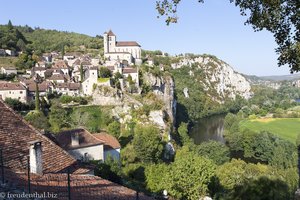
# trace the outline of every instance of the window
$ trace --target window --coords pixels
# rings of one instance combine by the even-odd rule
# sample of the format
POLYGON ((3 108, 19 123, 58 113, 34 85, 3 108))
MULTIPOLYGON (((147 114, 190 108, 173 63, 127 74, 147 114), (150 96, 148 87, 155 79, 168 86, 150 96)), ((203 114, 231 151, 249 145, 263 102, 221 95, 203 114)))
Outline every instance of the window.
POLYGON ((23 94, 23 91, 20 91, 20 94, 23 94))

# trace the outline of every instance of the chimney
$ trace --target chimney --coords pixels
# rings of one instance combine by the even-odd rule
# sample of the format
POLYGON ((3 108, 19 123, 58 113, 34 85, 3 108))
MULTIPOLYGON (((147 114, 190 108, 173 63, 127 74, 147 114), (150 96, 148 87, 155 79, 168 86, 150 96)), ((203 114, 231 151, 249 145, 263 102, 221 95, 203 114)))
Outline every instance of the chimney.
POLYGON ((43 173, 42 156, 42 142, 38 140, 30 142, 29 143, 30 146, 29 149, 30 169, 31 174, 32 173, 41 174, 43 173))
POLYGON ((75 132, 76 133, 72 133, 71 136, 71 146, 73 147, 74 146, 78 146, 79 144, 79 133, 75 132))

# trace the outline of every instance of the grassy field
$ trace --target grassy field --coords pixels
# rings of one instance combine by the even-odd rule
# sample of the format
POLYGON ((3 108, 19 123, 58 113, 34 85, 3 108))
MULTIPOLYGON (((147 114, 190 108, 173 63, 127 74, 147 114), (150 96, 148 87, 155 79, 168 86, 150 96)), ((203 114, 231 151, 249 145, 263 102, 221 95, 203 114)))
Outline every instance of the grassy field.
POLYGON ((3 65, 3 67, 10 66, 14 66, 14 63, 19 59, 16 57, 0 57, 0 69, 3 65))
POLYGON ((290 141, 294 143, 295 143, 297 136, 300 132, 300 118, 264 118, 266 119, 261 119, 247 120, 240 122, 240 129, 247 128, 254 131, 268 131, 282 138, 290 141))

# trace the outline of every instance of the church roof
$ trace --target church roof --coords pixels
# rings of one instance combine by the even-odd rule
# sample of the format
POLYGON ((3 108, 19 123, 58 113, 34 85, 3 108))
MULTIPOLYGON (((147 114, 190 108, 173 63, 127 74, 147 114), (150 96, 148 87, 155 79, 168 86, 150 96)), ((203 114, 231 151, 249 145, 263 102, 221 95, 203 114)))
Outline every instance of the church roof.
POLYGON ((108 36, 115 36, 115 34, 111 31, 113 30, 109 30, 108 34, 107 32, 108 36))
POLYGON ((117 42, 116 45, 117 46, 139 46, 140 48, 140 46, 137 42, 133 41, 119 41, 121 42, 117 42))

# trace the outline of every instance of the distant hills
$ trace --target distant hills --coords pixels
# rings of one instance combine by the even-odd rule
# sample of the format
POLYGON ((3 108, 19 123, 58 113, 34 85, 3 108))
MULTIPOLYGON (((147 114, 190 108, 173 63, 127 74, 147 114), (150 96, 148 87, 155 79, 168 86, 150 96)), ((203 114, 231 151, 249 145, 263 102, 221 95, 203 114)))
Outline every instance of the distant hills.
POLYGON ((291 74, 289 75, 282 75, 266 76, 262 76, 248 75, 244 75, 246 78, 252 82, 265 81, 292 81, 298 79, 300 79, 300 74, 291 74))
POLYGON ((25 50, 33 50, 38 55, 45 52, 58 51, 62 51, 63 47, 65 51, 80 51, 88 54, 92 50, 99 52, 99 50, 103 49, 103 41, 102 36, 98 36, 94 37, 82 34, 71 32, 52 30, 48 30, 37 27, 36 28, 32 28, 28 26, 13 26, 11 22, 6 25, 0 25, 0 48, 18 50, 16 51, 25 50))

